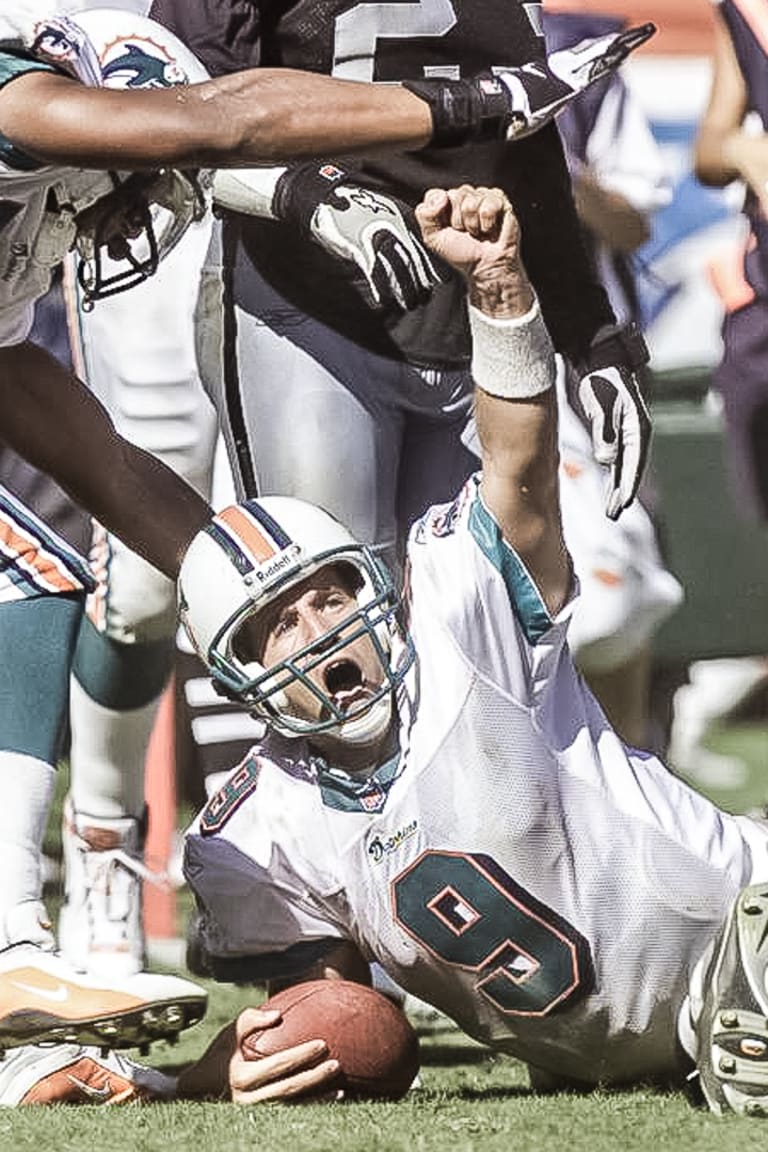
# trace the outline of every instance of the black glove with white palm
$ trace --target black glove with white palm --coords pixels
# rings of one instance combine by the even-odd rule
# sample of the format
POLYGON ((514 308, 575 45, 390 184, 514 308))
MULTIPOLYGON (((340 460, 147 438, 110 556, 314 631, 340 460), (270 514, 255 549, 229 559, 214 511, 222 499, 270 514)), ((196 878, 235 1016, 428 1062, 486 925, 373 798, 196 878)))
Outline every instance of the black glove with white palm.
POLYGON ((606 515, 614 521, 633 502, 642 479, 651 439, 651 421, 640 383, 640 373, 648 360, 648 351, 641 333, 634 324, 620 328, 602 328, 592 341, 586 361, 580 368, 579 400, 590 423, 594 455, 597 462, 610 469, 610 482, 606 502, 606 515))
POLYGON ((403 81, 405 87, 429 103, 433 120, 433 145, 444 146, 463 143, 468 139, 499 138, 514 140, 532 134, 554 119, 566 104, 602 77, 616 70, 630 53, 647 41, 657 31, 651 22, 640 26, 599 37, 585 39, 574 46, 516 67, 494 67, 492 75, 458 80, 433 78, 403 81))
POLYGON ((376 309, 405 311, 425 302, 441 279, 420 239, 409 207, 395 198, 357 185, 347 172, 335 165, 310 163, 288 167, 277 182, 272 208, 276 218, 293 225, 336 257, 354 264, 363 279, 362 287, 371 305, 376 309))
POLYGON ((427 300, 434 287, 441 279, 419 236, 410 208, 398 199, 356 184, 353 176, 333 163, 308 162, 279 168, 221 169, 214 174, 214 202, 216 209, 279 220, 293 227, 302 236, 321 245, 327 252, 351 265, 370 305, 380 310, 406 311, 427 300))

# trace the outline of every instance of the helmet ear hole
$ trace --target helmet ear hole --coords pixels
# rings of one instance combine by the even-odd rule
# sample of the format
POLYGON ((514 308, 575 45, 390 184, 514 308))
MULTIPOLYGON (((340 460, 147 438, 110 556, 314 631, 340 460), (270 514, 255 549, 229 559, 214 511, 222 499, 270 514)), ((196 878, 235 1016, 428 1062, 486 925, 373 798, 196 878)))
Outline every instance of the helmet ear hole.
POLYGON ((262 661, 268 623, 264 617, 266 613, 251 613, 245 617, 241 624, 232 632, 231 641, 231 649, 234 657, 243 665, 251 665, 262 661))

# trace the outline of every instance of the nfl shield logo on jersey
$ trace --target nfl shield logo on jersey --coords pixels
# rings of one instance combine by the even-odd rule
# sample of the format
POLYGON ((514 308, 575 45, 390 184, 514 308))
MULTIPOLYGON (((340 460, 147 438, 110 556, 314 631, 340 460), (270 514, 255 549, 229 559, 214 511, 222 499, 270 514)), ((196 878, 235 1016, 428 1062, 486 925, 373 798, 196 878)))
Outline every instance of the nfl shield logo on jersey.
POLYGON ((386 791, 374 781, 369 788, 359 794, 359 801, 362 808, 368 812, 377 812, 383 809, 386 799, 386 791))

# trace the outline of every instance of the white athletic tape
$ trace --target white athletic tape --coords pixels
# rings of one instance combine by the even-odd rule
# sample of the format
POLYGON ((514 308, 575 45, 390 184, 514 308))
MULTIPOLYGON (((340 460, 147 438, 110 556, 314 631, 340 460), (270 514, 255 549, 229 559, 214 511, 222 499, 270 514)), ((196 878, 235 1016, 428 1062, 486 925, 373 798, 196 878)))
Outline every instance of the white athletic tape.
POLYGON ((544 392, 554 385, 556 374, 554 352, 550 337, 543 320, 537 299, 530 310, 521 317, 499 319, 490 317, 473 306, 469 305, 469 316, 472 339, 472 354, 471 371, 475 382, 483 391, 502 398, 521 399, 532 397, 544 392))

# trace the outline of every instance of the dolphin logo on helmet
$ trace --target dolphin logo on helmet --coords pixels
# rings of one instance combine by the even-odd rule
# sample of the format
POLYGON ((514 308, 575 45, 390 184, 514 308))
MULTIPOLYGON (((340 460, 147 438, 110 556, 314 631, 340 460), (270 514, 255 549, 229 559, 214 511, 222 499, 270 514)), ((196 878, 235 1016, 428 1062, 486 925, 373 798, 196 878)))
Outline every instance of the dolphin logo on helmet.
MULTIPOLYGON (((129 289, 153 275, 160 261, 174 248, 192 222, 202 219, 207 210, 213 174, 165 168, 151 172, 105 174, 103 198, 74 219, 77 232, 75 247, 80 257, 77 272, 84 308, 89 309, 95 301, 129 289)), ((208 73, 186 46, 165 28, 149 18, 131 12, 104 8, 75 11, 72 1, 65 5, 68 15, 52 14, 47 3, 37 5, 38 19, 34 22, 35 5, 26 0, 17 16, 19 29, 29 25, 25 40, 28 51, 89 86, 136 90, 174 87, 208 80, 208 73)))

